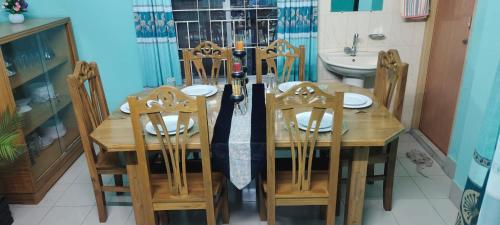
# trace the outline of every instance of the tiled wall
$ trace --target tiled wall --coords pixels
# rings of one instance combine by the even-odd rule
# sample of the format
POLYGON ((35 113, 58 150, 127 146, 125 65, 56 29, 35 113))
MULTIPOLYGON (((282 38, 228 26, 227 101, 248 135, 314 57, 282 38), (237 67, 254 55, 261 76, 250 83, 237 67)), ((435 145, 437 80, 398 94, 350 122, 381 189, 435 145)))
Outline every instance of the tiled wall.
MULTIPOLYGON (((384 0, 384 6, 382 11, 370 12, 354 12, 336 13, 330 12, 330 0, 319 0, 319 17, 318 46, 319 52, 327 50, 343 50, 344 47, 352 45, 353 33, 360 33, 360 42, 358 47, 361 51, 366 50, 375 50, 373 51, 385 50, 393 48, 398 50, 403 60, 410 64, 407 85, 403 115, 403 121, 406 127, 409 128, 412 120, 413 108, 416 90, 417 79, 423 40, 425 26, 425 22, 405 22, 400 15, 400 8, 402 0, 384 0), (381 27, 386 36, 386 40, 375 41, 368 38, 368 34, 372 33, 376 29, 381 27)), ((338 80, 335 76, 331 74, 324 68, 320 59, 318 59, 318 72, 319 80, 338 80)))

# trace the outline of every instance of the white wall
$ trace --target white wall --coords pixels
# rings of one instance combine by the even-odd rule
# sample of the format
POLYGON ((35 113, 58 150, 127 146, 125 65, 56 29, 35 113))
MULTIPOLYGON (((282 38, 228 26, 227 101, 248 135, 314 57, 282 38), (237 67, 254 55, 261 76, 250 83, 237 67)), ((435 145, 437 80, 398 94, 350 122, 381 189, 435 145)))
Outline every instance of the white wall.
MULTIPOLYGON (((403 113, 403 122, 408 129, 411 125, 418 73, 422 48, 425 22, 405 22, 400 15, 400 9, 402 0, 384 0, 383 10, 374 12, 352 12, 336 13, 330 12, 330 8, 331 0, 319 0, 318 50, 319 52, 327 50, 343 50, 344 47, 352 45, 353 33, 358 32, 360 36, 359 50, 372 50, 377 51, 381 50, 396 49, 398 50, 403 61, 409 63, 409 69, 405 99, 403 113), (368 34, 372 33, 375 29, 382 26, 383 32, 386 36, 386 40, 376 41, 369 39, 368 34)), ((318 74, 319 80, 338 80, 335 76, 330 73, 324 68, 320 59, 318 59, 318 74)))

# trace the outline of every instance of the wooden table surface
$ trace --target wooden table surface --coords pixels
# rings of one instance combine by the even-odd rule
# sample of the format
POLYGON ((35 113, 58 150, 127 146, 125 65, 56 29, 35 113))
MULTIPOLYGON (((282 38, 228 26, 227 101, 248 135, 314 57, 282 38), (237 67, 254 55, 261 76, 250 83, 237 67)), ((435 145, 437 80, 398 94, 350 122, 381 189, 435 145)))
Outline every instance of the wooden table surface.
MULTIPOLYGON (((348 131, 342 138, 342 147, 358 147, 383 146, 398 136, 404 129, 403 125, 394 117, 392 116, 386 108, 375 102, 372 106, 368 108, 360 110, 344 109, 344 121, 347 127, 348 131)), ((111 114, 110 118, 102 123, 91 135, 95 141, 105 147, 111 152, 133 151, 135 147, 131 121, 129 116, 121 112, 117 109, 111 114)), ((213 127, 217 117, 223 88, 219 88, 220 91, 214 96, 207 98, 207 101, 210 138, 212 137, 213 127)), ((372 93, 369 90, 350 86, 342 83, 327 83, 327 92, 332 93, 337 91, 358 93, 373 97, 372 93)), ((289 138, 288 133, 284 126, 278 124, 276 138, 276 147, 287 147, 289 143, 289 138)), ((325 134, 320 134, 317 147, 328 147, 330 143, 329 133, 325 134)), ((151 138, 147 138, 148 149, 153 150, 159 150, 160 148, 157 138, 147 135, 151 138)), ((197 134, 193 134, 187 147, 190 149, 198 149, 200 145, 199 139, 197 134)), ((140 93, 136 95, 144 95, 144 93, 140 93)), ((277 121, 277 123, 281 123, 283 121, 277 121)), ((196 132, 196 128, 191 132, 196 132)))

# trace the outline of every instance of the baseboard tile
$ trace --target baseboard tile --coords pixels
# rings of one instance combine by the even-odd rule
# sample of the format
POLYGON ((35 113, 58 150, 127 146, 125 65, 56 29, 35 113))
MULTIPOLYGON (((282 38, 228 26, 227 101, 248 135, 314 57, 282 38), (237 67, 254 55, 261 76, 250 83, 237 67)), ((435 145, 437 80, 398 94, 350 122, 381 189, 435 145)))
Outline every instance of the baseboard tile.
POLYGON ((451 182, 451 186, 449 194, 449 198, 456 207, 460 209, 460 205, 463 191, 462 189, 458 187, 458 186, 455 182, 451 182))
POLYGON ((409 133, 413 136, 416 140, 424 149, 442 168, 445 173, 448 177, 453 178, 455 173, 455 169, 456 167, 455 162, 454 162, 440 151, 420 130, 416 129, 411 129, 409 133))

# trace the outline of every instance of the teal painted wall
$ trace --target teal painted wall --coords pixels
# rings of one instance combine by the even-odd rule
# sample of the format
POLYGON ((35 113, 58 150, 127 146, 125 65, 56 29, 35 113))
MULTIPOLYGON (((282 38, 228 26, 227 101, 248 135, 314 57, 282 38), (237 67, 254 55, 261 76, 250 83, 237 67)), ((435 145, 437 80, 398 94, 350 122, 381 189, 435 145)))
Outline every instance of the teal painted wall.
POLYGON ((500 33, 500 20, 497 18, 500 13, 500 1, 496 0, 482 0, 477 2, 476 13, 474 18, 472 31, 469 43, 459 99, 448 157, 456 162, 456 169, 454 181, 462 190, 464 188, 471 163, 474 149, 478 138, 480 128, 492 89, 500 87, 492 87, 493 79, 498 73, 497 69, 500 62, 500 43, 498 40, 500 33))
MULTIPOLYGON (((83 1, 67 0, 28 0, 29 4, 27 18, 40 17, 71 17, 78 52, 81 60, 96 61, 99 66, 110 109, 116 108, 129 95, 142 89, 142 79, 138 56, 137 46, 135 40, 135 31, 133 23, 132 4, 132 0, 87 0, 83 1)), ((3 12, 2 20, 6 20, 7 14, 3 12)))
POLYGON ((373 0, 360 0, 359 2, 359 6, 358 11, 368 11, 372 10, 372 8, 373 0))
POLYGON ((353 11, 354 4, 354 0, 331 0, 331 11, 334 12, 338 12, 353 11))
POLYGON ((372 3, 372 8, 370 8, 374 11, 381 11, 383 8, 383 0, 373 0, 372 3))
MULTIPOLYGON (((344 12, 353 11, 354 4, 355 0, 331 0, 331 11, 334 12, 344 12)), ((383 6, 383 0, 359 0, 358 12, 359 11, 378 11, 382 10, 383 6)))

